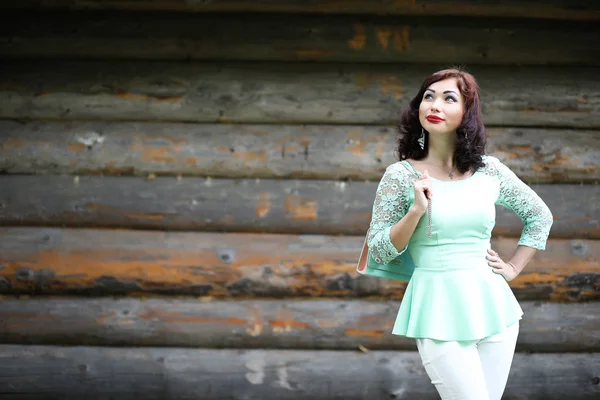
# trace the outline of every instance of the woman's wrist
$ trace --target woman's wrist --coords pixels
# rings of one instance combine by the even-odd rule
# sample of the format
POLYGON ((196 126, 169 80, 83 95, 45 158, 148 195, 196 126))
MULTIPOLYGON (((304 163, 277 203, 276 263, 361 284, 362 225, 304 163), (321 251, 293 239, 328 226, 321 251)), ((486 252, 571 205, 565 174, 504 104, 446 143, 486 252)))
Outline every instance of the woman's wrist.
POLYGON ((417 206, 413 204, 413 206, 409 209, 409 213, 411 213, 418 216, 419 217, 421 217, 426 214, 427 209, 421 209, 417 206))

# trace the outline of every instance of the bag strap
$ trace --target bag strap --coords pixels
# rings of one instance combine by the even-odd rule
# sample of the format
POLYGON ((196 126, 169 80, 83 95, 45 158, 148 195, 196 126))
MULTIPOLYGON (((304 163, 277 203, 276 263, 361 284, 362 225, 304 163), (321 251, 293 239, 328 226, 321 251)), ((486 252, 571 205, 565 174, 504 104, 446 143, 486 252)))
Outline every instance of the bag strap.
POLYGON ((358 273, 364 274, 366 271, 368 256, 369 247, 368 246, 368 231, 365 237, 364 243, 360 254, 356 269, 358 273))
POLYGON ((418 177, 420 176, 419 172, 406 160, 402 160, 401 163, 410 173, 412 173, 418 177))

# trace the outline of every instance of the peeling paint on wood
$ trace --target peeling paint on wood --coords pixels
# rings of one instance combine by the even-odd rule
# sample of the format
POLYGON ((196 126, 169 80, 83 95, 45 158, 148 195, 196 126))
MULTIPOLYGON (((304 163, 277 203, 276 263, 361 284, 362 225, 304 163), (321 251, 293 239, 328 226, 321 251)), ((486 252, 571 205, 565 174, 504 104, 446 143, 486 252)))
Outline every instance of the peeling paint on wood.
MULTIPOLYGON (((12 225, 98 227, 177 230, 329 234, 349 234, 364 235, 368 228, 378 182, 354 182, 291 180, 248 180, 187 178, 183 181, 170 177, 154 177, 147 179, 136 177, 80 177, 75 185, 71 176, 28 176, 6 175, 0 177, 0 223, 5 226, 12 225), (267 208, 265 193, 268 193, 268 213, 267 208)), ((555 218, 550 235, 555 238, 600 238, 600 185, 531 185, 549 207, 555 218)), ((502 206, 496 206, 497 216, 494 235, 515 237, 521 235, 523 224, 517 215, 502 206)))
MULTIPOLYGON (((306 300, 302 299, 215 301, 206 302, 196 299, 168 299, 54 298, 14 299, 7 298, 0 302, 0 320, 7 322, 0 325, 0 340, 5 344, 35 344, 115 346, 155 346, 219 348, 318 349, 352 350, 361 344, 372 350, 417 350, 413 339, 390 334, 399 302, 379 302, 356 300, 306 300), (262 319, 252 317, 252 313, 262 315, 262 319), (251 334, 260 329, 258 336, 251 334)), ((526 317, 521 321, 517 350, 532 352, 592 352, 600 349, 600 302, 565 304, 530 302, 521 302, 526 317)))
MULTIPOLYGON (((101 395, 120 400, 130 399, 132 395, 149 400, 164 399, 199 398, 207 400, 230 398, 253 400, 296 399, 329 399, 341 396, 347 400, 390 398, 401 398, 431 400, 438 398, 438 394, 424 370, 417 352, 371 351, 367 353, 356 351, 325 351, 197 349, 118 348, 1 345, 0 350, 0 391, 23 399, 31 393, 43 393, 48 397, 72 400, 101 395), (15 378, 15 371, 29 371, 15 378)), ((563 400, 566 394, 570 400, 597 399, 600 388, 592 378, 600 367, 600 358, 593 354, 527 354, 517 353, 510 369, 515 372, 508 383, 505 393, 508 398, 542 399, 549 400, 563 400)))
MULTIPOLYGON (((355 271, 355 265, 362 242, 362 237, 188 233, 96 230, 82 229, 0 228, 0 277, 6 282, 0 288, 0 294, 88 294, 101 295, 122 294, 139 295, 145 293, 223 297, 262 297, 307 296, 319 297, 356 296, 378 298, 402 298, 406 283, 359 276, 355 271)), ((570 252, 573 245, 570 240, 550 239, 546 252, 538 252, 522 274, 509 284, 517 297, 526 300, 547 300, 575 302, 600 299, 600 247, 596 241, 579 241, 579 246, 585 244, 586 252, 570 252)), ((494 239, 491 247, 506 257, 516 249, 516 239, 494 239)), ((255 324, 251 331, 258 335, 265 319, 259 310, 248 310, 255 324)), ((280 314, 275 321, 291 321, 290 314, 280 314)))
POLYGON ((362 50, 364 47, 366 42, 365 29, 364 24, 354 24, 353 27, 355 33, 354 37, 350 40, 348 40, 348 45, 351 49, 356 50, 362 50))
MULTIPOLYGON (((580 22, 576 24, 565 22, 530 21, 526 24, 510 19, 463 19, 443 20, 408 17, 369 16, 278 15, 276 19, 266 15, 160 13, 124 14, 120 12, 86 13, 71 13, 39 11, 35 14, 5 11, 6 17, 0 28, 0 56, 14 58, 173 60, 238 61, 290 61, 449 64, 532 65, 599 65, 593 23, 580 22)), ((160 93, 151 95, 117 87, 116 96, 133 101, 179 103, 183 97, 160 93)))
POLYGON ((318 202, 312 199, 307 199, 299 196, 289 195, 285 199, 285 209, 289 217, 295 220, 303 220, 316 221, 318 213, 318 202))
MULTIPOLYGON (((306 124, 313 123, 395 125, 400 112, 418 91, 418 87, 426 74, 422 66, 409 64, 400 69, 393 65, 334 64, 312 63, 287 63, 285 68, 271 63, 200 64, 147 62, 141 70, 138 62, 104 61, 90 62, 68 61, 11 60, 3 63, 0 78, 0 119, 84 120, 197 122, 216 123, 226 119, 230 122, 255 124, 259 123, 306 124), (156 100, 140 101, 117 96, 122 91, 153 98, 176 98, 182 100, 176 104, 156 100), (357 86, 356 77, 365 76, 374 82, 365 87, 357 86), (42 98, 32 93, 41 88, 48 93, 42 98), (232 90, 232 82, 245 82, 232 90), (177 80, 156 78, 178 76, 177 80)), ((520 126, 592 128, 600 127, 600 104, 595 102, 582 103, 578 101, 584 94, 600 90, 595 69, 581 67, 543 68, 522 66, 518 68, 492 66, 470 67, 482 89, 483 115, 487 126, 520 126), (532 105, 538 108, 538 112, 523 112, 532 105)))

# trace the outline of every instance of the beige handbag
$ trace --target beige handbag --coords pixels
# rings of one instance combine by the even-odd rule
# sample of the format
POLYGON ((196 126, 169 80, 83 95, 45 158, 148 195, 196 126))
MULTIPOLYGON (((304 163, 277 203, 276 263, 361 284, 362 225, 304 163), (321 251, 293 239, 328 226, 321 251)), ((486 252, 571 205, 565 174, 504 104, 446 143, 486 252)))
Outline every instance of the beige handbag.
POLYGON ((360 254, 356 269, 359 274, 404 281, 409 281, 414 271, 415 265, 408 249, 387 264, 379 264, 373 258, 369 249, 367 240, 368 234, 366 234, 362 250, 360 254))

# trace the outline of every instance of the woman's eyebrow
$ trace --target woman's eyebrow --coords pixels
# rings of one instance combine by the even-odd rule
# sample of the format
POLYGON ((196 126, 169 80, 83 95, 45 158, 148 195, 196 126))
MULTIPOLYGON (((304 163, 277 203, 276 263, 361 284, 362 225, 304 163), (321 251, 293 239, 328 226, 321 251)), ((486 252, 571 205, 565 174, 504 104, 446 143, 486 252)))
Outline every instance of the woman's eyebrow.
MULTIPOLYGON (((453 93, 457 95, 459 94, 454 91, 450 90, 447 90, 443 92, 444 94, 449 93, 453 93)), ((434 93, 435 93, 435 90, 429 88, 427 89, 426 90, 426 91, 430 91, 434 93)))

